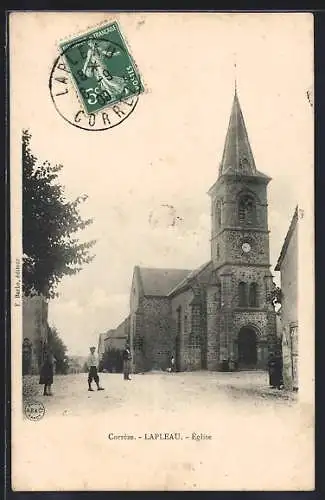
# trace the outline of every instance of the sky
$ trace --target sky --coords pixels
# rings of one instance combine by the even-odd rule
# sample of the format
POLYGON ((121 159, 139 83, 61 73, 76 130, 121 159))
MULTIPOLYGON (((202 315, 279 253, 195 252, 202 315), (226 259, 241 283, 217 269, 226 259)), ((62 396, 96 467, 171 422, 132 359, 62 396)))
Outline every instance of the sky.
POLYGON ((12 114, 16 129, 29 128, 32 134, 31 146, 36 157, 65 166, 59 176, 69 200, 85 193, 90 197, 81 209, 82 216, 94 218, 94 223, 80 234, 81 241, 96 238, 95 260, 75 276, 64 278, 58 287, 59 297, 49 303, 49 322, 57 327, 71 355, 86 355, 90 344, 97 344, 99 334, 117 326, 129 312, 129 293, 134 265, 193 269, 210 259, 210 210, 208 189, 216 181, 233 99, 235 76, 240 101, 257 168, 272 178, 268 191, 271 264, 275 265, 296 205, 301 199, 313 202, 312 182, 313 172, 313 109, 306 94, 313 95, 313 23, 312 14, 185 14, 19 13, 15 20, 18 34, 13 41, 12 67, 20 65, 25 68, 24 81, 12 72, 12 114), (105 20, 117 20, 139 69, 145 88, 133 113, 119 126, 102 132, 87 132, 66 123, 53 107, 48 88, 49 75, 58 51, 59 41, 105 20), (178 223, 172 225, 175 215, 178 223))

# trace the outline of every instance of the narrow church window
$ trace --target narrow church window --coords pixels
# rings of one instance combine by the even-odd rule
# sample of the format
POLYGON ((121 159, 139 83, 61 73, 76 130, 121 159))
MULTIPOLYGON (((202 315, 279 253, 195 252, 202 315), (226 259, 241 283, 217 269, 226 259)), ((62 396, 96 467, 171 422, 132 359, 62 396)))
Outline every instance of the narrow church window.
POLYGON ((199 304, 194 304, 196 305, 192 305, 192 336, 192 346, 197 347, 201 346, 200 345, 201 325, 201 308, 199 304))
POLYGON ((177 335, 179 336, 181 333, 182 326, 181 317, 182 313, 180 305, 177 310, 177 335))
POLYGON ((186 313, 184 316, 184 333, 187 333, 188 331, 188 317, 186 313))
POLYGON ((217 259, 221 258, 220 257, 220 248, 218 243, 217 245, 217 249, 216 247, 217 253, 216 251, 217 255, 217 259))
POLYGON ((258 306, 257 297, 257 284, 255 283, 251 283, 249 289, 249 306, 252 307, 256 307, 258 306))
POLYGON ((217 227, 220 227, 221 225, 221 202, 219 199, 216 204, 216 221, 217 227))
POLYGON ((218 284, 217 287, 217 307, 220 308, 221 308, 221 284, 218 284))
POLYGON ((135 349, 138 351, 142 351, 144 346, 144 340, 142 336, 136 335, 135 340, 135 349))
POLYGON ((240 307, 244 307, 247 306, 247 286, 245 282, 240 282, 238 286, 239 301, 239 305, 240 307))
POLYGON ((240 224, 245 225, 251 225, 255 223, 256 217, 256 210, 255 201, 253 197, 249 195, 245 195, 240 198, 239 203, 239 220, 240 224))

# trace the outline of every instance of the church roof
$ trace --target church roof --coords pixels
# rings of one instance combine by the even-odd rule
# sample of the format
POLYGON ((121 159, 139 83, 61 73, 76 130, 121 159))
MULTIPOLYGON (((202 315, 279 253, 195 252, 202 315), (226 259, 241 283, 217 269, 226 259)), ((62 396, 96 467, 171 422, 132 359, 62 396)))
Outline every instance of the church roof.
POLYGON ((205 263, 198 268, 192 271, 180 282, 170 291, 169 295, 173 295, 188 287, 194 278, 198 277, 211 263, 211 261, 205 263))
POLYGON ((106 333, 103 333, 99 334, 99 339, 98 343, 99 345, 104 344, 104 340, 105 340, 107 334, 106 333))
POLYGON ((246 127, 237 92, 235 91, 227 133, 225 141, 223 155, 219 171, 219 176, 224 175, 237 175, 263 177, 268 178, 267 176, 256 169, 255 161, 250 144, 246 127))
POLYGON ((172 269, 152 268, 138 267, 144 295, 151 296, 167 296, 171 290, 191 272, 191 270, 181 269, 172 269))
POLYGON ((104 340, 108 340, 106 339, 113 337, 115 333, 115 329, 111 329, 109 330, 104 334, 100 334, 104 336, 104 340))
POLYGON ((298 206, 296 206, 290 225, 283 244, 277 263, 275 267, 275 271, 279 271, 281 270, 281 266, 285 256, 292 236, 296 227, 298 220, 298 206))

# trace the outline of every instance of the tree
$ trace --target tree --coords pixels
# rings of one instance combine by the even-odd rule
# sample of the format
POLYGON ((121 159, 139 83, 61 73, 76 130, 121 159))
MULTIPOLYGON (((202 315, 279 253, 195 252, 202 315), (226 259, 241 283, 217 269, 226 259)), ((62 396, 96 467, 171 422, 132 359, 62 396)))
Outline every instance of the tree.
POLYGON ((49 299, 57 296, 56 288, 63 276, 75 274, 81 270, 83 265, 91 262, 95 256, 90 254, 90 249, 95 245, 95 240, 81 243, 76 235, 78 231, 83 230, 92 223, 92 219, 83 220, 79 213, 79 205, 87 200, 87 195, 80 196, 72 202, 66 200, 63 187, 59 181, 59 173, 63 165, 52 165, 47 161, 41 163, 32 153, 30 147, 31 134, 25 129, 22 134, 23 199, 23 290, 26 295, 42 294, 49 299))
POLYGON ((269 299, 273 306, 273 307, 277 306, 281 306, 282 302, 282 291, 280 287, 279 287, 274 283, 273 282, 273 287, 270 293, 270 297, 269 299))
POLYGON ((102 368, 105 369, 110 372, 114 371, 117 373, 121 373, 123 370, 123 366, 122 351, 118 349, 112 347, 112 348, 107 349, 104 354, 102 364, 102 368))
POLYGON ((57 327, 52 327, 48 326, 48 347, 55 359, 56 365, 56 373, 61 374, 67 374, 69 366, 67 355, 66 357, 67 348, 60 336, 56 328, 57 327))

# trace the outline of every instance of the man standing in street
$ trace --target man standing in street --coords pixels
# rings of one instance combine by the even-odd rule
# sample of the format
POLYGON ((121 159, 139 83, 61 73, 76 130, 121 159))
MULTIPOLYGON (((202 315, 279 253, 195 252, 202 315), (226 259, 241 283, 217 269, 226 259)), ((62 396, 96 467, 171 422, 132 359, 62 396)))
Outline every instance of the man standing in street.
POLYGON ((90 354, 87 359, 88 373, 88 391, 93 391, 92 387, 91 386, 92 381, 94 380, 97 386, 97 391, 104 390, 99 384, 98 367, 98 359, 95 353, 95 347, 90 347, 90 354))
POLYGON ((123 368, 124 380, 131 380, 130 376, 131 366, 131 360, 132 358, 130 348, 128 343, 127 343, 123 352, 123 368))

